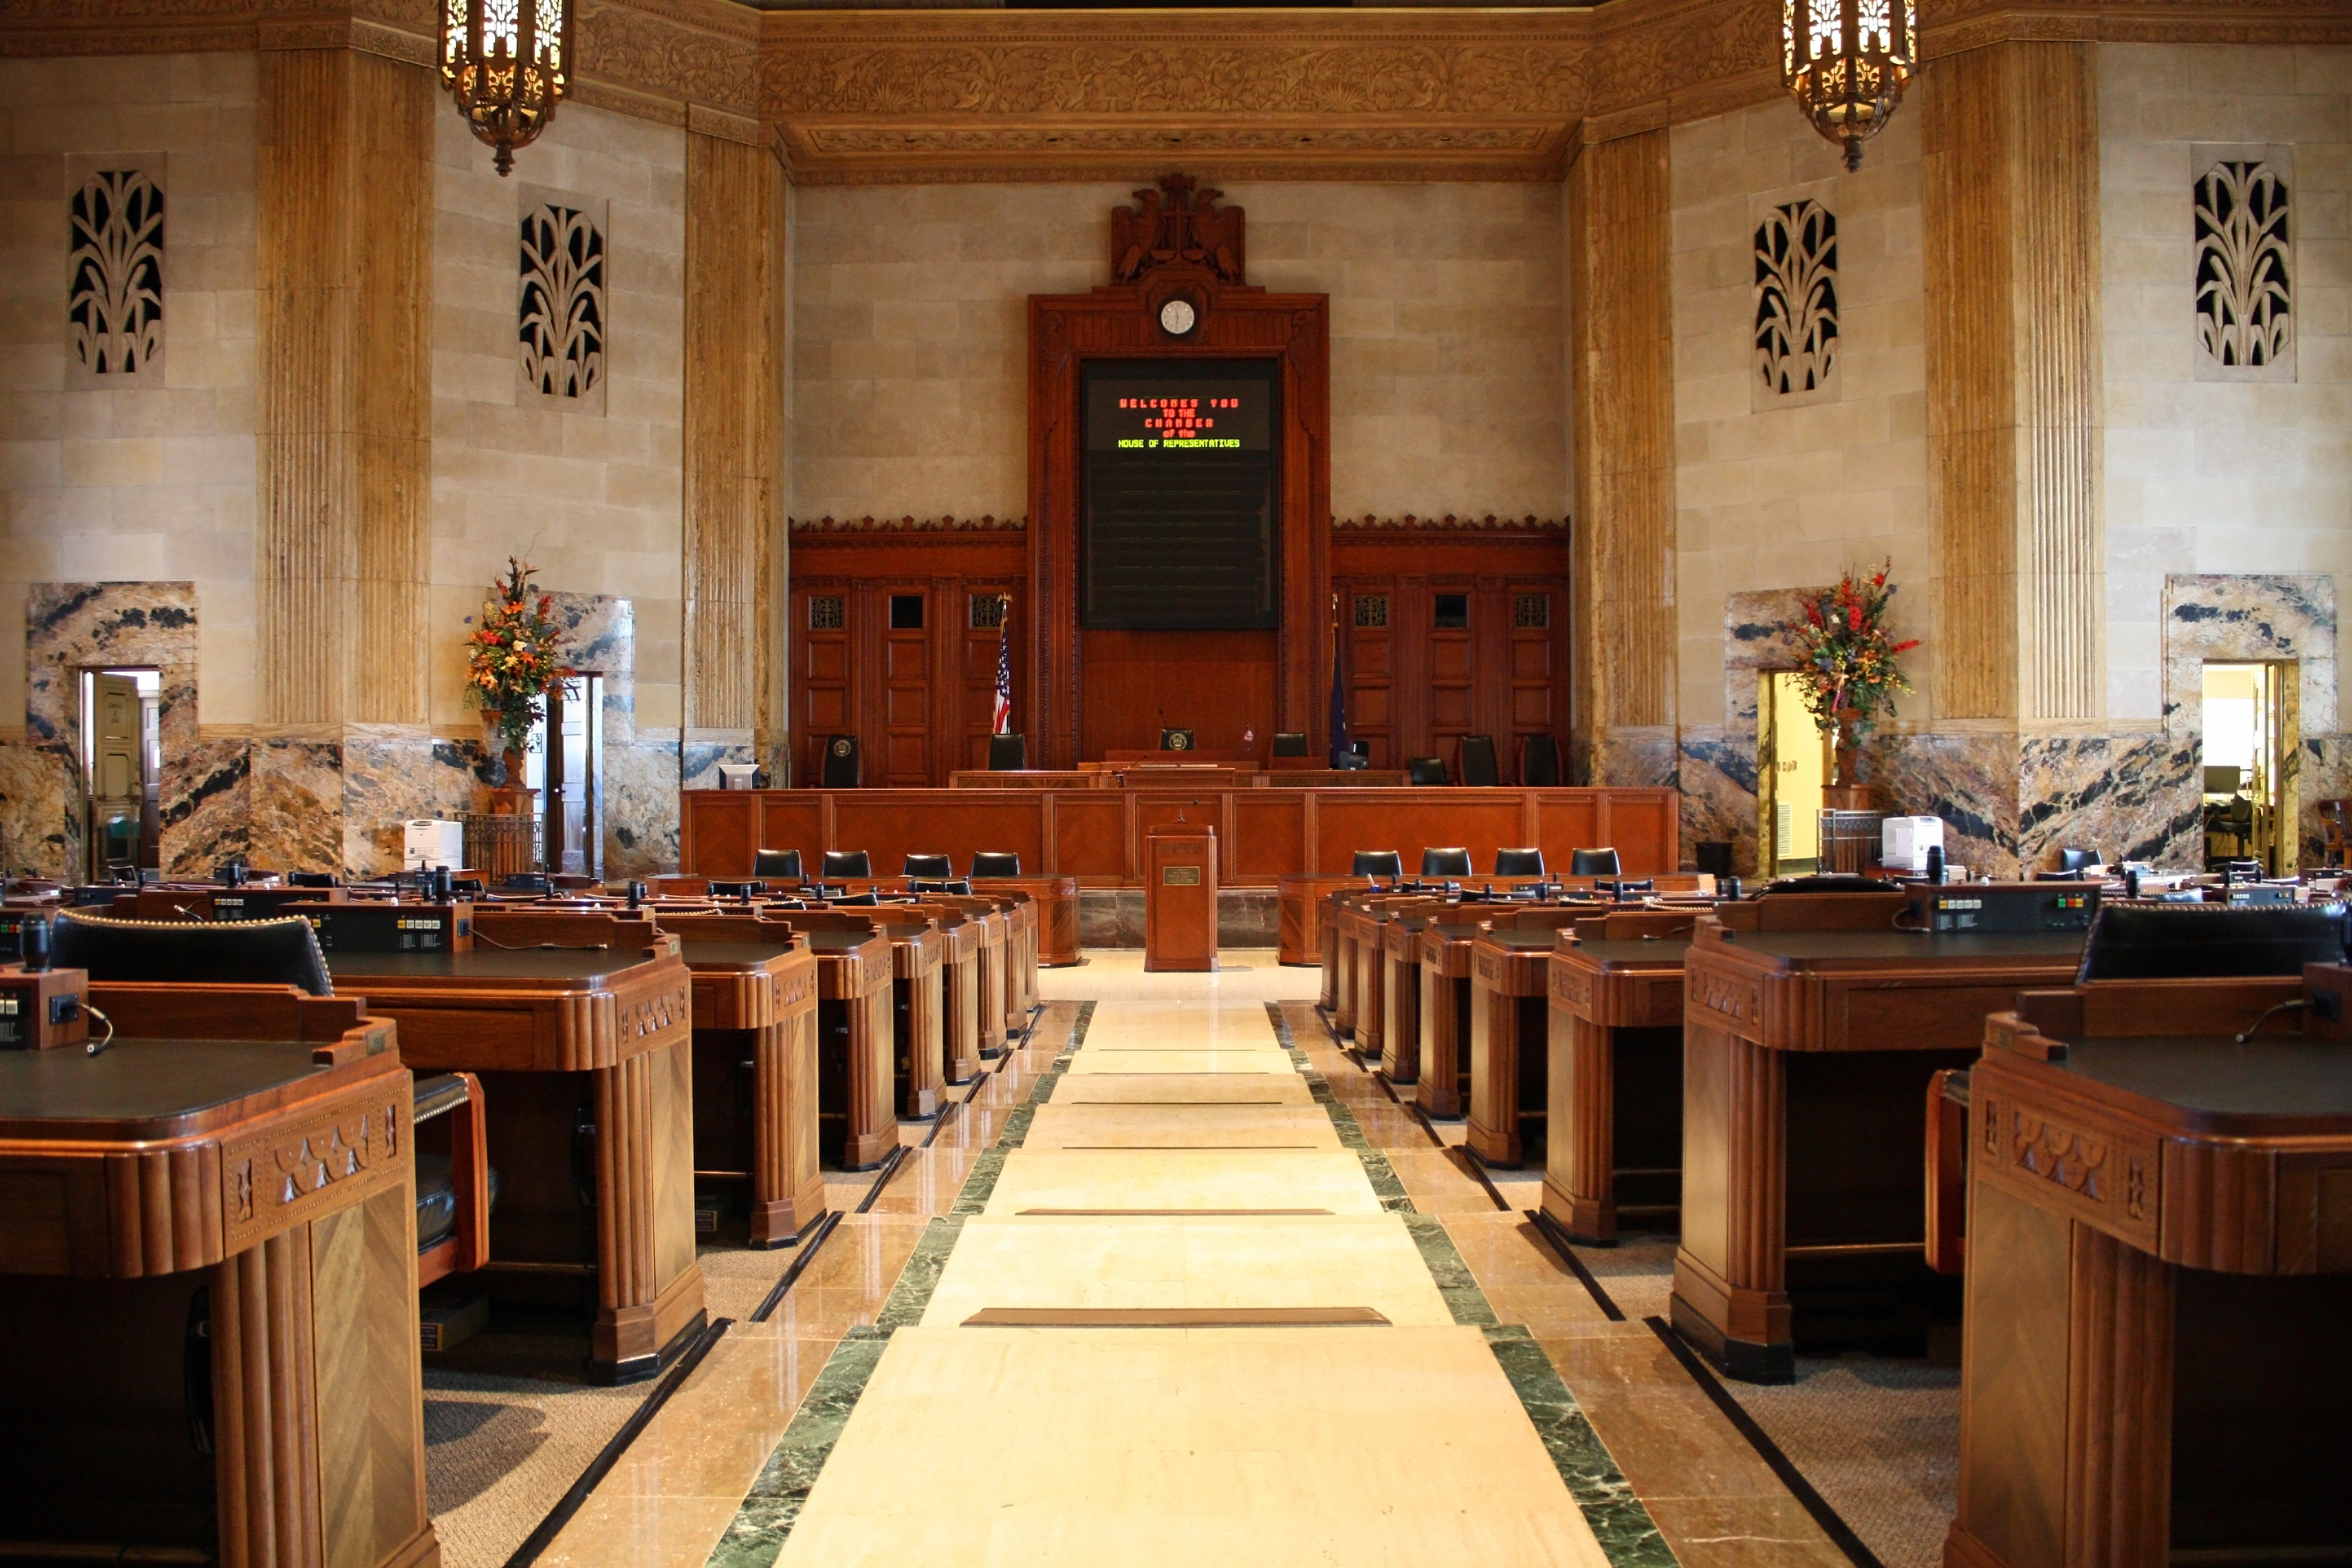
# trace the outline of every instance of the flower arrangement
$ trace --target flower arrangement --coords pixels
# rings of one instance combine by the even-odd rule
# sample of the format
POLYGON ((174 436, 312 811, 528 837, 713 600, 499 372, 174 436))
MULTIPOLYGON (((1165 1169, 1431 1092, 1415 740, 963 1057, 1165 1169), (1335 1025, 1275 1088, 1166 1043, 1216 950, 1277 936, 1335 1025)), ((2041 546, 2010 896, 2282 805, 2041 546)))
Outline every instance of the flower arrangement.
POLYGON ((542 717, 545 693, 573 673, 562 661, 563 630, 551 619, 552 595, 533 592, 530 580, 536 570, 510 557, 505 580, 493 584, 491 597, 485 602, 478 628, 468 637, 468 690, 477 707, 495 714, 502 740, 509 752, 520 752, 527 741, 530 726, 542 717))
POLYGON ((1836 732, 1838 751, 1848 753, 1881 714, 1895 711, 1895 693, 1912 689, 1898 665, 1898 656, 1920 645, 1916 638, 1896 642, 1889 626, 1890 605, 1896 588, 1888 581, 1891 562, 1865 578, 1848 571, 1836 585, 1806 603, 1802 616, 1784 625, 1800 657, 1799 674, 1807 708, 1823 732, 1836 732))

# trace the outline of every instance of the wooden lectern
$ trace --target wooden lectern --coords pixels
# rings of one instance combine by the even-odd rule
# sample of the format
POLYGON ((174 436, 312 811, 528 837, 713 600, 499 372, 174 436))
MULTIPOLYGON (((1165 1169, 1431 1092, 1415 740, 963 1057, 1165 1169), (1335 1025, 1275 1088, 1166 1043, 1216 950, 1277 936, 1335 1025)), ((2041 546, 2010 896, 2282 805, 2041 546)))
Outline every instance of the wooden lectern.
POLYGON ((1178 821, 1151 827, 1146 838, 1146 971, 1213 971, 1217 966, 1217 838, 1213 826, 1178 821))

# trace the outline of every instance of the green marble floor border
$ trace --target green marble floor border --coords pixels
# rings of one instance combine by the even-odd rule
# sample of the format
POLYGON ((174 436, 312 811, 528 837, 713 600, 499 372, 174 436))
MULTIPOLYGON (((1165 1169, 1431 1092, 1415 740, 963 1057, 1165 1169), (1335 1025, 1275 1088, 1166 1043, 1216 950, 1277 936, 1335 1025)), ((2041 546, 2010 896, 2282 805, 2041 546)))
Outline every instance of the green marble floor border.
POLYGON ((1377 1189, 1383 1176, 1396 1190, 1393 1203, 1383 1191, 1384 1206, 1400 1214, 1456 1324, 1478 1327, 1613 1568, 1671 1568, 1678 1560, 1549 1358, 1526 1326, 1502 1324, 1439 1217, 1416 1212, 1382 1153, 1370 1146, 1349 1108, 1339 1099, 1297 1042, 1282 1002, 1265 1005, 1276 1037, 1330 1116, 1343 1145, 1358 1150, 1377 1189))
POLYGON ((1005 1152, 1021 1145, 1037 1106, 1048 1100, 1075 1052, 1084 1042, 1097 1004, 1081 1002, 1067 1042, 1008 1118, 997 1142, 977 1158, 949 1212, 929 1220, 872 1325, 852 1328, 826 1362, 736 1513, 707 1559, 706 1568, 769 1568, 778 1557, 801 1510, 897 1328, 919 1325, 968 1216, 982 1213, 1002 1171, 1005 1152))

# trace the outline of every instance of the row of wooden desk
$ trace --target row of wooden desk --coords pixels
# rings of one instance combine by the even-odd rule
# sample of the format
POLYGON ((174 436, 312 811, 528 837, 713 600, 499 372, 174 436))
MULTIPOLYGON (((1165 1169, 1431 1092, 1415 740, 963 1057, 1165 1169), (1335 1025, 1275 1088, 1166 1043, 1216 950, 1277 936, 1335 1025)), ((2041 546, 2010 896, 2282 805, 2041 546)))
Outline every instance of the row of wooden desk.
POLYGON ((898 1115, 937 1114, 945 1082, 965 1079, 1024 1026, 1036 994, 1027 900, 942 898, 845 910, 485 906, 467 915, 470 949, 329 954, 338 994, 310 999, 281 985, 92 984, 119 1037, 109 1050, 0 1051, 0 1338, 14 1348, 0 1373, 0 1551, 11 1555, 173 1554, 243 1565, 336 1563, 383 1568, 438 1559, 424 1505, 412 1069, 464 1068, 481 1082, 490 1162, 500 1176, 488 1265, 472 1281, 501 1300, 591 1304, 589 1374, 601 1382, 650 1377, 705 1321, 696 1231, 697 1179, 747 1183, 751 1244, 776 1246, 803 1235, 825 1209, 821 1164, 874 1165, 898 1142, 898 1115))
POLYGON ((1946 1554, 1955 1566, 2339 1560, 2352 1546, 2352 1510, 2340 1482, 2342 1399, 2352 1394, 2352 1344, 2340 1331, 2352 1302, 2352 1042, 2343 1020, 2352 973, 2248 982, 2076 982, 2080 932, 1930 934, 1893 929, 1900 895, 1790 896, 1706 910, 1579 912, 1361 893, 1330 900, 1324 1001, 1336 1026, 1431 1116, 1465 1115, 1470 1150, 1496 1165, 1542 1159, 1544 1215, 1578 1242, 1613 1241, 1621 1215, 1679 1224, 1673 1325, 1718 1366, 1744 1379, 1786 1380, 1797 1352, 1860 1346, 1917 1353, 1932 1322, 1965 1323, 1960 1510, 1946 1554), (1965 1279, 1936 1272, 1925 1258, 1928 1086, 1940 1070, 1971 1067, 1965 1279), (2315 1036, 2265 1034, 2236 1045, 2231 1033, 2308 986, 2336 994, 2313 1012, 2315 1036))

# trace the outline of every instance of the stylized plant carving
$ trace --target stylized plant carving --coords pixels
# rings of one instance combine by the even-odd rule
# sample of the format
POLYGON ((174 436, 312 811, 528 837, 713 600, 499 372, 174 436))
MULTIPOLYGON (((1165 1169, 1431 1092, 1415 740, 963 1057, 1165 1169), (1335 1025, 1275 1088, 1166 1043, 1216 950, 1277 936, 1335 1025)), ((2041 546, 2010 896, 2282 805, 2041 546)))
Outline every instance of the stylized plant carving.
POLYGON ((1805 200, 1772 208, 1756 231, 1754 258, 1757 297, 1754 347, 1756 370, 1771 395, 1815 392, 1825 386, 1835 362, 1838 331, 1835 278, 1837 260, 1835 217, 1816 201, 1805 200))
POLYGON ((602 379, 604 313, 604 237, 586 213, 551 204, 530 207, 521 224, 520 331, 524 377, 541 393, 570 398, 586 397, 602 379))
POLYGON ((69 313, 73 342, 81 363, 98 374, 131 374, 146 366, 162 346, 163 194, 143 171, 121 170, 93 173, 72 199, 69 210, 72 267, 69 313))
POLYGON ((2257 161, 2222 161, 2210 167, 2194 186, 2198 331, 2200 348, 2222 367, 2251 368, 2281 363, 2292 347, 2294 328, 2289 266, 2289 192, 2270 165, 2257 161))

